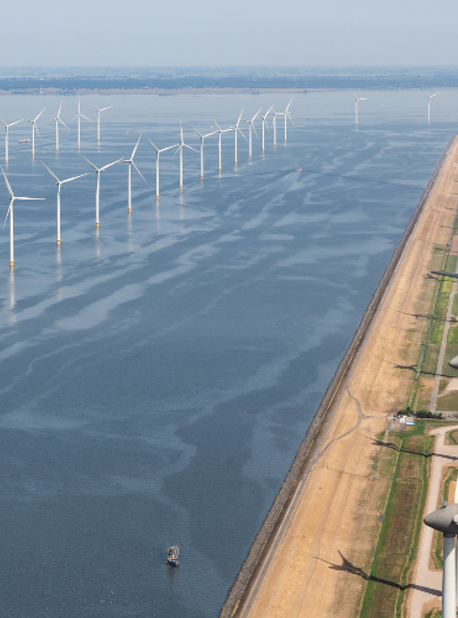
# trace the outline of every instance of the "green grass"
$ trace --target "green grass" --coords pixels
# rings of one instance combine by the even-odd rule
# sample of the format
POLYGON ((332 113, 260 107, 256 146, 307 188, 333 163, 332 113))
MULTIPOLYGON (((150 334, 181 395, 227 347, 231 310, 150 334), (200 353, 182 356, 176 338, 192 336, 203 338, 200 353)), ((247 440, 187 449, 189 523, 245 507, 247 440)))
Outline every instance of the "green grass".
POLYGON ((378 546, 368 581, 361 614, 362 618, 390 618, 400 615, 401 606, 404 596, 407 575, 415 553, 421 522, 422 513, 426 496, 427 480, 427 462, 434 437, 424 434, 426 424, 430 427, 437 424, 418 421, 411 430, 398 434, 392 434, 384 447, 381 443, 381 448, 392 448, 397 459, 395 472, 388 500, 378 546))
POLYGON ((458 344, 458 327, 450 327, 448 333, 447 344, 458 344))
POLYGON ((440 412, 449 411, 458 411, 458 391, 454 391, 437 399, 436 407, 436 411, 440 412))
POLYGON ((447 437, 448 439, 451 444, 458 444, 458 430, 454 430, 447 433, 447 437))

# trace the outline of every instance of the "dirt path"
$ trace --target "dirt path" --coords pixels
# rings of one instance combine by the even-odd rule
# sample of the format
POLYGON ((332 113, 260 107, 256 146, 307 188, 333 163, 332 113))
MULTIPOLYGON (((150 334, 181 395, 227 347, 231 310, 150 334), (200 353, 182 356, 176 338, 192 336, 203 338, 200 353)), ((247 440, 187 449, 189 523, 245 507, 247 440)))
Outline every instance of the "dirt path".
MULTIPOLYGON (((359 355, 311 473, 295 493, 287 515, 279 529, 267 555, 243 603, 233 615, 239 618, 303 618, 313 616, 353 617, 357 613, 377 538, 388 480, 376 474, 374 463, 380 455, 380 444, 376 438, 385 428, 387 415, 399 409, 404 404, 411 385, 413 370, 419 356, 435 282, 429 275, 430 265, 436 246, 448 244, 456 212, 456 198, 453 193, 458 172, 450 162, 446 161, 433 188, 426 206, 381 303, 371 330, 359 355)), ((449 155, 458 158, 458 146, 456 139, 449 155)))
MULTIPOLYGON (((441 597, 442 585, 442 571, 432 570, 430 566, 430 559, 432 551, 434 535, 433 529, 423 525, 421 530, 416 571, 414 579, 413 592, 410 604, 410 618, 418 618, 424 615, 423 610, 425 604, 430 605, 441 597)), ((425 515, 437 509, 441 484, 445 468, 458 464, 458 445, 445 445, 444 439, 448 430, 458 429, 457 425, 444 428, 435 429, 430 433, 436 436, 429 479, 428 494, 425 509, 425 515)))

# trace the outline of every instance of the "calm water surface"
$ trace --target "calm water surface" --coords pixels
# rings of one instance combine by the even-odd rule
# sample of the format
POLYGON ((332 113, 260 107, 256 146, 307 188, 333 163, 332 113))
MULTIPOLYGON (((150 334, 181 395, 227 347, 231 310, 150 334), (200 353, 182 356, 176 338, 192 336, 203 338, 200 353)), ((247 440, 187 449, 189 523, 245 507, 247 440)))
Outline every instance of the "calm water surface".
MULTIPOLYGON (((203 618, 216 616, 286 473, 333 374, 451 135, 456 131, 458 92, 449 91, 434 99, 431 126, 426 125, 426 97, 419 91, 359 93, 370 98, 360 104, 360 127, 355 131, 352 93, 297 94, 291 107, 294 122, 285 147, 280 128, 276 150, 268 131, 264 156, 255 138, 251 162, 245 140, 239 139, 239 165, 234 168, 233 133, 223 135, 223 173, 217 173, 217 137, 208 138, 205 149, 206 179, 200 182, 199 155, 186 149, 184 191, 179 192, 178 157, 172 151, 161 155, 161 200, 154 201, 154 149, 143 137, 135 159, 148 184, 133 172, 133 215, 127 216, 127 164, 118 164, 103 173, 101 183, 101 227, 95 233, 95 175, 76 150, 76 98, 65 96, 61 117, 73 130, 60 129, 61 151, 55 153, 53 122, 60 100, 53 97, 0 97, 0 116, 9 123, 20 117, 33 118, 44 107, 35 161, 31 160, 30 145, 17 142, 31 136, 29 123, 11 127, 8 175, 16 194, 47 198, 44 202, 15 202, 16 269, 8 270, 8 224, 0 238, 0 387, 1 391, 0 442, 0 614, 9 618, 112 616, 203 618), (40 158, 62 179, 90 170, 89 175, 62 187, 62 247, 55 249, 56 187, 40 158), (168 544, 179 543, 182 565, 175 571, 163 564, 168 544)), ((146 134, 161 148, 177 142, 181 118, 189 145, 200 148, 194 129, 209 131, 215 119, 224 129, 234 123, 242 107, 246 118, 274 103, 283 110, 288 96, 141 97, 82 97, 82 113, 96 119, 93 104, 115 106, 102 114, 102 143, 96 146, 96 124, 83 123, 81 152, 98 166, 130 154, 140 132, 146 134)), ((2 187, 0 197, 6 214, 8 193, 2 187)))

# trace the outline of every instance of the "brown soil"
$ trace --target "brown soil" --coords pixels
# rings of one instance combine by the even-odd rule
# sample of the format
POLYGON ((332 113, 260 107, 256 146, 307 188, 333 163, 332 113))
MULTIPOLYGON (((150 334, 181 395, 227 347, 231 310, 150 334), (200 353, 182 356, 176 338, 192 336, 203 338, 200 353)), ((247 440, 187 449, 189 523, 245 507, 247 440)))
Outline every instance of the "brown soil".
MULTIPOLYGON (((374 548, 377 542, 382 504, 390 479, 374 472, 374 461, 383 455, 375 437, 385 429, 387 416, 403 406, 412 388, 413 366, 417 363, 426 327, 436 282, 429 275, 435 246, 449 243, 456 212, 456 200, 453 193, 458 172, 451 162, 446 161, 433 188, 426 206, 388 289, 348 382, 348 388, 341 398, 334 419, 321 448, 323 454, 315 464, 265 573, 261 572, 251 587, 256 593, 249 596, 238 606, 235 616, 254 618, 289 618, 317 616, 353 617, 358 614, 374 548)), ((458 143, 456 139, 449 154, 458 160, 458 143)))

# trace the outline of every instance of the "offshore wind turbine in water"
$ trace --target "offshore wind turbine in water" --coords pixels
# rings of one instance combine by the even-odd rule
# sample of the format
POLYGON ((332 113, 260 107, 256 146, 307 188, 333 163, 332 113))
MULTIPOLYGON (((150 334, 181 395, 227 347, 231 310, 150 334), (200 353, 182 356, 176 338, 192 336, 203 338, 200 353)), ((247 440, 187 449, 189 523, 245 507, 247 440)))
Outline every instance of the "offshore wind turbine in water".
POLYGON ((237 165, 238 161, 238 133, 240 132, 244 139, 247 141, 245 136, 241 130, 239 125, 242 118, 243 112, 243 108, 235 125, 234 124, 232 128, 234 131, 234 164, 237 165))
POLYGON ((133 160, 139 144, 141 139, 141 135, 140 135, 131 155, 130 159, 124 159, 124 162, 128 163, 128 213, 130 214, 132 210, 132 201, 131 197, 132 193, 131 186, 132 188, 132 177, 131 170, 132 166, 134 167, 140 176, 144 181, 147 185, 147 182, 141 173, 136 165, 133 160))
POLYGON ((73 120, 77 119, 77 147, 80 148, 80 123, 82 117, 90 122, 93 122, 90 119, 82 114, 80 108, 80 100, 78 97, 78 110, 77 114, 73 119, 73 120))
POLYGON ((97 142, 100 142, 100 118, 101 112, 105 111, 112 108, 114 106, 108 106, 104 108, 98 108, 98 107, 94 105, 97 111, 97 142))
POLYGON ((180 145, 178 144, 177 144, 160 149, 152 142, 148 136, 146 136, 151 145, 155 148, 156 154, 156 200, 159 200, 159 172, 160 154, 163 152, 170 150, 180 145))
POLYGON ((73 177, 71 177, 61 181, 51 170, 43 161, 41 162, 55 180, 57 187, 57 245, 60 246, 61 244, 61 218, 60 199, 61 185, 77 179, 87 175, 89 172, 73 177))
POLYGON ((287 118, 289 118, 292 122, 291 114, 290 116, 289 108, 292 102, 292 98, 286 107, 284 111, 277 112, 278 117, 279 116, 283 115, 284 117, 284 140, 286 143, 287 139, 287 118))
POLYGON ((61 120, 60 115, 62 107, 62 101, 61 101, 58 112, 56 117, 51 119, 51 121, 55 121, 56 125, 56 152, 60 151, 59 150, 59 123, 69 130, 69 127, 61 120))
POLYGON ((180 144, 178 145, 177 154, 179 151, 180 157, 180 190, 184 189, 183 188, 183 148, 187 148, 197 153, 198 153, 198 151, 184 142, 183 131, 182 125, 180 121, 180 144))
MULTIPOLYGON (((268 110, 262 117, 260 114, 259 118, 261 119, 262 123, 261 136, 262 152, 264 152, 265 148, 265 126, 267 125, 268 131, 269 129, 267 123, 267 117, 271 111, 272 111, 274 106, 272 105, 268 110)), ((286 122, 286 116, 285 118, 285 124, 286 122)))
POLYGON ((245 120, 245 122, 247 122, 249 126, 249 158, 253 157, 252 156, 252 130, 253 130, 257 138, 257 134, 256 131, 254 127, 254 122, 257 117, 259 114, 262 108, 261 107, 251 119, 245 120))
POLYGON ((22 119, 15 121, 11 123, 6 123, 4 120, 0 119, 3 124, 4 124, 5 128, 5 163, 8 163, 8 141, 9 127, 10 127, 19 123, 23 121, 25 119, 22 119))
POLYGON ((352 93, 354 94, 355 102, 355 125, 358 125, 358 102, 360 101, 367 100, 367 98, 363 97, 357 97, 356 94, 352 93))
POLYGON ((9 265, 12 270, 14 267, 14 217, 13 206, 15 200, 22 201, 34 201, 43 200, 46 198, 39 198, 23 197, 15 196, 3 168, 1 168, 9 194, 9 205, 4 222, 2 230, 5 226, 9 215, 10 223, 10 258, 9 265))
POLYGON ((195 128, 195 131, 199 136, 201 140, 200 154, 201 180, 205 179, 204 178, 204 140, 208 137, 213 135, 217 133, 216 131, 212 131, 212 132, 206 134, 202 134, 198 131, 195 128))
POLYGON ((430 123, 431 113, 431 99, 441 93, 439 92, 437 92, 431 95, 426 94, 426 95, 428 99, 428 123, 430 123))
POLYGON ((218 133, 218 160, 219 162, 218 167, 218 171, 221 172, 222 170, 222 134, 226 132, 228 132, 232 130, 231 128, 222 130, 218 125, 215 120, 216 129, 215 133, 218 133))
POLYGON ((32 157, 36 156, 35 155, 35 132, 39 135, 38 127, 37 126, 37 122, 38 120, 45 110, 45 108, 43 108, 43 110, 33 119, 28 119, 27 121, 31 123, 32 123, 32 157))
POLYGON ((97 178, 96 189, 96 228, 99 228, 100 224, 100 176, 102 172, 114 165, 124 160, 121 158, 106 165, 100 168, 96 166, 84 156, 79 155, 84 159, 92 166, 96 173, 97 178))

